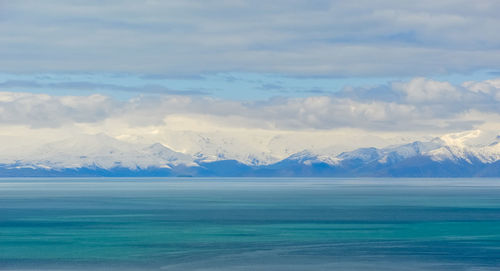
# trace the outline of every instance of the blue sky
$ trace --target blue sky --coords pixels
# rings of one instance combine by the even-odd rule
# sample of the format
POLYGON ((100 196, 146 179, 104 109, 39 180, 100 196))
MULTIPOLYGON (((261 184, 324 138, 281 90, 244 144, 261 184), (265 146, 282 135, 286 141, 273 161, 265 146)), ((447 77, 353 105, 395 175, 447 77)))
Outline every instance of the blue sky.
MULTIPOLYGON (((268 99, 276 96, 301 97, 324 95, 331 95, 347 87, 375 87, 388 84, 392 82, 412 80, 410 76, 348 77, 295 77, 277 74, 257 73, 223 73, 203 74, 187 77, 171 77, 155 74, 107 73, 102 72, 96 73, 61 73, 0 73, 0 88, 4 91, 12 91, 42 93, 47 93, 55 95, 88 95, 96 93, 104 94, 119 99, 127 99, 139 95, 174 95, 207 96, 235 100, 251 100, 268 99)), ((471 80, 482 81, 495 77, 495 73, 491 71, 477 71, 467 74, 447 74, 427 77, 436 80, 446 81, 456 84, 471 80)))

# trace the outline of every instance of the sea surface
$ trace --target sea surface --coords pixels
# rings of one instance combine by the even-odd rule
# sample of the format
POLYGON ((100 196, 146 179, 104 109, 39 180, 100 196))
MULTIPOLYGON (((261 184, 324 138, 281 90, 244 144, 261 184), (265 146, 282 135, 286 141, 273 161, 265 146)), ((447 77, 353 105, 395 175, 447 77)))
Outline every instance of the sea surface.
POLYGON ((330 179, 174 178, 140 178, 18 179, 0 179, 0 270, 293 270, 500 270, 500 179, 330 179))

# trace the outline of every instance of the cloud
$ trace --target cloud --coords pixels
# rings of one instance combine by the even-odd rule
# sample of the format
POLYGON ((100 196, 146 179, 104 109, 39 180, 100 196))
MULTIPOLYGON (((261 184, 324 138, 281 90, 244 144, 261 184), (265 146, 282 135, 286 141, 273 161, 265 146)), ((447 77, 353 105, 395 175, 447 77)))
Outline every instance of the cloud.
POLYGON ((492 80, 487 80, 480 82, 468 81, 463 83, 462 86, 478 94, 482 94, 486 96, 494 98, 495 99, 493 100, 500 101, 500 79, 496 79, 492 80))
POLYGON ((171 116, 187 116, 214 123, 220 126, 274 130, 328 130, 346 128, 380 131, 452 131, 472 129, 487 122, 481 114, 500 114, 499 79, 479 82, 469 82, 459 85, 422 78, 416 78, 406 82, 398 82, 373 88, 348 88, 341 92, 326 96, 313 96, 302 98, 275 97, 267 100, 253 101, 237 101, 198 96, 161 95, 151 96, 139 96, 127 101, 118 101, 102 95, 94 95, 81 97, 71 96, 55 96, 27 93, 2 92, 0 96, 0 123, 26 125, 36 128, 49 127, 56 127, 78 123, 96 123, 112 120, 118 121, 130 127, 160 126, 165 125, 165 119, 171 116), (385 95, 376 95, 381 92, 385 95))
POLYGON ((442 82, 430 80, 423 78, 414 79, 407 83, 396 83, 392 85, 398 90, 402 92, 409 103, 429 103, 436 102, 441 103, 446 100, 453 101, 458 101, 461 97, 461 93, 454 86, 447 82, 442 82))
POLYGON ((23 1, 3 1, 0 5, 0 47, 1 71, 8 72, 70 71, 156 73, 172 76, 198 76, 205 73, 234 72, 276 73, 297 76, 421 76, 459 72, 464 73, 484 69, 500 69, 500 37, 497 33, 500 5, 498 1, 486 0, 479 3, 466 0, 420 1, 411 5, 395 0, 377 2, 365 0, 355 2, 318 0, 312 1, 226 1, 222 0, 198 1, 84 1, 70 2, 59 0, 39 1, 27 0, 23 1))
POLYGON ((110 116, 120 108, 120 103, 104 96, 96 94, 84 97, 68 96, 63 97, 51 96, 43 94, 0 92, 0 123, 11 125, 25 125, 34 128, 43 128, 47 127, 56 128, 65 124, 84 123, 98 122, 110 116))

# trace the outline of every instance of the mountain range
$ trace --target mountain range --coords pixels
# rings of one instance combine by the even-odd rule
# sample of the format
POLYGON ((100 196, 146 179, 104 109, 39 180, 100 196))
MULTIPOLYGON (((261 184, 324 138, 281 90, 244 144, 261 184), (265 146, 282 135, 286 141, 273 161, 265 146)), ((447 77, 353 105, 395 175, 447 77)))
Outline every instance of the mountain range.
POLYGON ((284 159, 279 160, 268 154, 221 149, 216 146, 210 147, 219 151, 208 154, 201 152, 190 154, 175 151, 159 143, 147 144, 125 142, 104 134, 76 136, 65 140, 52 142, 20 152, 13 150, 3 152, 0 157, 0 176, 6 177, 19 176, 187 176, 243 177, 248 176, 273 177, 440 177, 500 177, 500 137, 493 138, 490 142, 472 144, 470 139, 477 137, 480 131, 471 131, 464 133, 447 135, 427 141, 421 141, 378 148, 361 148, 346 152, 336 153, 325 150, 305 150, 291 155, 284 159), (236 152, 239 159, 230 159, 224 154, 236 152))

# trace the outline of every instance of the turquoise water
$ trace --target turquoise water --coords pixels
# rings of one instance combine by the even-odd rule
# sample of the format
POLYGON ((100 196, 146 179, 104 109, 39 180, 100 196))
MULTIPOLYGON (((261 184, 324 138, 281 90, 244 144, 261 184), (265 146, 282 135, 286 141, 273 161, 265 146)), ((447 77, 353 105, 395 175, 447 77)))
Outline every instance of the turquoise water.
POLYGON ((208 179, 0 179, 0 270, 500 270, 500 180, 491 179, 208 179))

